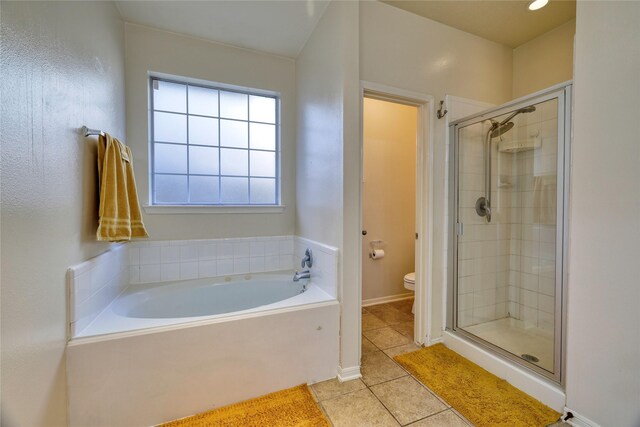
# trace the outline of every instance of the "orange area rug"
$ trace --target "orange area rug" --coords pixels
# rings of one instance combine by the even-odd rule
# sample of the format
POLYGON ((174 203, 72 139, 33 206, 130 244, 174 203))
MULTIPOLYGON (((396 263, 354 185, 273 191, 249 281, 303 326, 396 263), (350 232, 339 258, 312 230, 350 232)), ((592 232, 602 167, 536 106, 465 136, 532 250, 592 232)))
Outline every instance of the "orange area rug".
POLYGON ((295 387, 227 406, 218 409, 162 424, 161 427, 233 427, 245 426, 252 427, 331 427, 329 422, 314 399, 307 385, 302 385, 295 387))
POLYGON ((557 421, 561 414, 555 411, 528 395, 441 344, 437 344, 417 351, 396 356, 394 359, 399 363, 420 381, 450 404, 457 411, 478 427, 544 427, 557 421))

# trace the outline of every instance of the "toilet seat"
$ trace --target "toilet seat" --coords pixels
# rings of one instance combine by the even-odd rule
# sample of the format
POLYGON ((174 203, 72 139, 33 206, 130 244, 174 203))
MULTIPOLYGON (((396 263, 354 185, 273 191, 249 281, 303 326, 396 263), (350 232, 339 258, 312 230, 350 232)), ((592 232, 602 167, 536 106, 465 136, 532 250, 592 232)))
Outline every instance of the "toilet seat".
MULTIPOLYGON (((404 287, 409 290, 414 291, 415 289, 415 272, 411 272, 413 273, 409 273, 404 276, 404 287)), ((414 301, 411 312, 415 314, 415 301, 414 301)))
POLYGON ((409 273, 404 276, 404 284, 405 288, 411 290, 415 290, 415 272, 411 272, 413 273, 409 273))

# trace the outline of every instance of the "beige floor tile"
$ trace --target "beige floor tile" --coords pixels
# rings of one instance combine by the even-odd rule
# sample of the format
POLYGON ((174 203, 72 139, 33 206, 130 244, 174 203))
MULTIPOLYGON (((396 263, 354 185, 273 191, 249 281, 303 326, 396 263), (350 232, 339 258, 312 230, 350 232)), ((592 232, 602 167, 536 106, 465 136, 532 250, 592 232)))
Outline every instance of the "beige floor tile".
POLYGON ((393 347, 383 350, 383 352, 393 359, 395 356, 419 350, 421 347, 414 343, 410 343, 401 346, 393 347))
POLYGON ((404 376, 409 374, 381 351, 367 353, 363 355, 361 361, 361 372, 363 382, 369 386, 404 376))
POLYGON ((405 322, 413 322, 413 316, 409 314, 403 312, 392 306, 386 304, 384 305, 379 305, 367 307, 368 312, 374 315, 382 320, 388 324, 395 324, 405 322))
POLYGON ((410 322, 404 322, 392 325, 392 328, 401 334, 413 340, 414 334, 414 322, 412 321, 410 322))
POLYGON ((414 301, 413 297, 412 299, 397 301, 389 304, 393 307, 405 313, 412 315, 411 311, 413 307, 414 301))
POLYGON ((379 348, 384 349, 410 343, 411 340, 390 327, 386 327, 384 328, 371 330, 363 332, 363 335, 379 348))
POLYGON ((362 355, 376 351, 379 351, 379 348, 377 347, 369 340, 366 337, 362 336, 362 351, 361 353, 362 355))
POLYGON ((399 422, 403 425, 416 421, 428 416, 447 409, 439 400, 412 377, 404 377, 373 386, 372 385, 371 390, 399 422))
POLYGON ((323 401, 322 404, 326 412, 334 427, 385 426, 397 426, 399 425, 389 413, 368 389, 364 389, 340 396, 336 398, 323 401))
POLYGON ((469 424, 468 424, 450 410, 447 410, 419 421, 409 425, 412 427, 469 427, 469 424))
POLYGON ((362 331, 365 331, 375 329, 383 328, 387 326, 387 324, 379 318, 372 314, 367 312, 362 314, 362 331))
POLYGON ((320 402, 329 399, 365 388, 367 386, 359 379, 344 382, 340 382, 335 378, 330 380, 325 381, 311 385, 312 389, 320 402))

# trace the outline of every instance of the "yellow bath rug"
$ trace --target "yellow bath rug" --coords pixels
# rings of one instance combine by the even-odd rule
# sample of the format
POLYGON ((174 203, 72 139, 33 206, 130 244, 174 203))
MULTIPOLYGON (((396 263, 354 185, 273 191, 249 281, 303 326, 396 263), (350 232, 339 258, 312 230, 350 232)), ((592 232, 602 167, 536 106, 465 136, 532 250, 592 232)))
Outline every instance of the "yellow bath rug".
POLYGON ((561 415, 513 386, 449 349, 442 344, 438 344, 417 351, 396 356, 397 361, 424 384, 440 396, 461 414, 478 427, 544 427, 557 421, 561 415))
POLYGON ((200 414, 163 424, 159 427, 207 427, 211 426, 222 427, 289 427, 293 426, 304 427, 330 427, 329 422, 313 398, 308 386, 303 384, 289 389, 283 390, 200 414))

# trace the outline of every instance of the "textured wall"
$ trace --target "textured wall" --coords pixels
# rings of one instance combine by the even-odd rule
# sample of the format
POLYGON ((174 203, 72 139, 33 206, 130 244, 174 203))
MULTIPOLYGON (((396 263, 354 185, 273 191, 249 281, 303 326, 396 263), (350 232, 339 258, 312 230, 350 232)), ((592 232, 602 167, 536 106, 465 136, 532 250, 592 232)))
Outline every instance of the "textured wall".
POLYGON ((342 303, 341 332, 341 366, 346 369, 359 366, 360 335, 359 330, 360 316, 359 303, 360 293, 358 284, 360 244, 358 228, 359 186, 359 148, 358 15, 358 2, 331 2, 300 54, 296 66, 298 119, 297 123, 296 218, 296 234, 302 237, 338 247, 340 251, 340 271, 339 297, 342 303), (344 230, 349 230, 350 234, 345 236, 344 230))
POLYGON ((132 24, 126 24, 126 66, 127 140, 134 153, 134 162, 141 204, 145 205, 149 202, 148 119, 148 73, 153 72, 199 79, 208 81, 273 91, 281 94, 281 161, 282 203, 287 206, 283 213, 205 214, 144 214, 144 221, 152 240, 170 240, 281 235, 294 234, 295 192, 295 121, 295 64, 293 60, 176 34, 132 24))
POLYGON ((637 363, 640 358, 640 290, 638 270, 640 231, 640 172, 639 115, 640 84, 638 78, 640 71, 640 2, 578 2, 576 37, 571 192, 567 337, 567 407, 602 426, 640 426, 640 370, 637 363), (594 201, 603 208, 594 210, 594 201))
POLYGON ((124 58, 123 25, 112 2, 3 2, 1 19, 2 31, 1 81, 2 97, 1 123, 2 165, 1 179, 2 289, 1 293, 2 377, 2 425, 61 426, 67 424, 65 370, 66 316, 65 268, 107 250, 109 245, 95 243, 95 230, 97 225, 95 140, 84 139, 77 130, 81 125, 107 130, 117 136, 124 136, 124 58))

